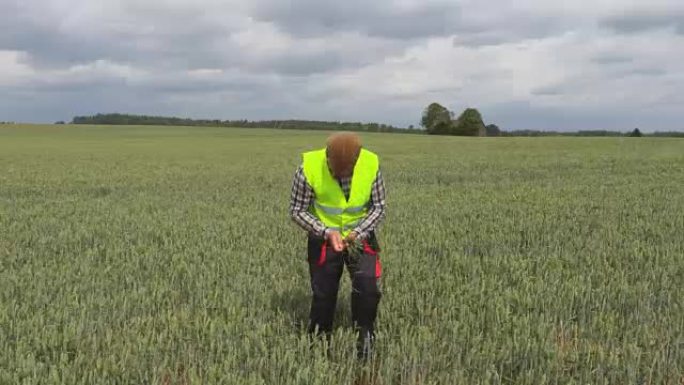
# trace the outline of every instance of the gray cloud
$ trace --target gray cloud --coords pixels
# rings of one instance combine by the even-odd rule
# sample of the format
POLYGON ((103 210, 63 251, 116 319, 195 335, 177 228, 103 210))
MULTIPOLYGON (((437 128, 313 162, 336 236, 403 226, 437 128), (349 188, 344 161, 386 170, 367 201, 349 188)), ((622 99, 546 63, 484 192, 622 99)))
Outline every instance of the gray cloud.
POLYGON ((493 105, 480 109, 487 123, 494 123, 506 130, 555 130, 566 131, 589 130, 612 130, 627 132, 637 127, 646 132, 673 130, 684 130, 684 126, 681 122, 681 114, 673 110, 660 111, 652 109, 593 108, 587 107, 581 109, 570 107, 551 107, 536 105, 526 101, 513 101, 505 103, 493 105))
POLYGON ((254 63, 254 68, 266 71, 271 71, 287 75, 304 75, 318 73, 322 73, 363 63, 363 58, 353 57, 347 57, 342 53, 338 51, 327 52, 323 51, 310 54, 296 55, 289 54, 281 56, 272 61, 258 61, 254 63))
POLYGON ((255 90, 262 90, 259 83, 245 79, 229 78, 197 79, 191 79, 178 74, 177 76, 169 75, 162 77, 157 77, 133 84, 129 87, 155 94, 165 95, 170 94, 207 94, 221 92, 232 92, 240 90, 250 91, 255 90))
POLYGON ((663 117, 659 124, 676 129, 680 103, 684 98, 684 73, 677 64, 683 59, 684 12, 673 2, 670 10, 661 8, 639 13, 633 2, 592 8, 589 0, 565 7, 562 12, 543 0, 482 2, 461 0, 343 1, 297 0, 203 0, 191 1, 85 0, 4 0, 0 17, 0 120, 50 121, 85 114, 113 111, 215 118, 297 118, 380 121, 400 125, 416 124, 424 104, 434 101, 449 104, 457 111, 466 104, 480 107, 487 120, 508 128, 560 128, 621 127, 639 119, 663 117))
POLYGON ((551 37, 560 35, 577 27, 572 24, 569 20, 555 15, 551 15, 542 18, 538 17, 534 17, 524 14, 514 14, 507 18, 497 18, 485 20, 477 27, 454 31, 455 35, 453 41, 454 46, 476 47, 491 46, 515 42, 520 42, 529 39, 537 39, 551 37))
POLYGON ((546 96, 555 96, 564 94, 566 91, 565 87, 561 85, 552 85, 550 86, 546 86, 533 89, 532 92, 533 95, 546 96))
POLYGON ((317 36, 339 31, 356 31, 372 36, 396 39, 405 39, 444 35, 455 26, 463 25, 460 6, 456 2, 444 3, 420 3, 414 6, 400 8, 387 1, 375 1, 369 2, 358 0, 331 2, 312 0, 279 1, 267 0, 259 0, 254 2, 252 10, 254 17, 262 21, 272 22, 287 32, 299 36, 317 36))
MULTIPOLYGON (((150 11, 134 14, 124 12, 109 19, 108 15, 84 13, 77 19, 66 12, 51 12, 42 8, 40 3, 28 1, 21 6, 11 2, 8 6, 11 11, 0 14, 0 22, 4 27, 0 39, 0 49, 24 51, 28 53, 27 59, 31 65, 40 68, 53 68, 104 59, 113 61, 137 63, 186 63, 190 66, 208 66, 224 64, 224 57, 213 49, 216 41, 231 34, 230 23, 225 24, 211 23, 205 18, 188 13, 184 15, 167 8, 158 8, 153 16, 150 11)), ((79 14, 78 5, 74 6, 73 12, 79 14)))
POLYGON ((655 76, 662 76, 668 74, 668 71, 662 68, 648 67, 642 67, 640 68, 635 68, 630 71, 630 74, 650 77, 655 76))
POLYGON ((124 1, 114 15, 92 14, 78 9, 78 5, 67 11, 58 12, 42 9, 39 2, 27 0, 26 3, 10 2, 7 6, 8 12, 0 13, 0 24, 4 26, 0 38, 0 50, 13 50, 27 52, 23 59, 31 66, 38 69, 53 69, 100 60, 105 60, 165 71, 181 68, 238 68, 247 71, 299 76, 362 66, 402 51, 406 44, 387 43, 361 36, 354 40, 346 39, 340 44, 320 44, 312 49, 298 41, 292 41, 290 45, 267 50, 256 50, 251 44, 241 45, 235 39, 238 34, 250 28, 249 15, 233 12, 232 7, 226 5, 214 14, 200 6, 177 5, 173 7, 162 4, 153 5, 132 1, 124 1), (83 20, 71 17, 69 12, 82 15, 83 20))
POLYGON ((631 63, 634 59, 624 54, 616 53, 609 53, 601 53, 594 56, 591 59, 593 62, 601 65, 606 64, 616 64, 631 63))
POLYGON ((678 34, 684 34, 684 12, 676 11, 672 12, 666 11, 659 12, 647 11, 646 12, 615 15, 604 19, 600 22, 603 26, 611 29, 619 33, 636 33, 651 30, 673 28, 678 34))
POLYGON ((454 44, 471 47, 495 45, 528 38, 535 38, 562 33, 573 25, 571 21, 558 15, 548 15, 544 17, 537 17, 523 11, 498 15, 492 12, 486 7, 478 7, 472 4, 465 8, 455 1, 426 1, 406 3, 400 7, 389 1, 379 1, 367 2, 360 0, 337 2, 329 2, 314 0, 297 0, 285 2, 274 0, 258 0, 253 3, 252 10, 253 16, 258 20, 272 23, 282 30, 295 36, 306 37, 327 35, 342 31, 359 33, 367 36, 398 40, 417 40, 432 37, 453 37, 454 44))

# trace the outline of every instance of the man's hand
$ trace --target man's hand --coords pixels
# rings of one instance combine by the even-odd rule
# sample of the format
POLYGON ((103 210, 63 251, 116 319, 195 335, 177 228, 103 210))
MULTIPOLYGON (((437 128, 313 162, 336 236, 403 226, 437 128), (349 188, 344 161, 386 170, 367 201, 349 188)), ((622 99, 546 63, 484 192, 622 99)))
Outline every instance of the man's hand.
POLYGON ((359 234, 355 231, 353 231, 349 234, 348 234, 344 241, 345 244, 348 244, 353 242, 357 239, 358 235, 359 234))
POLYGON ((328 230, 327 233, 326 238, 333 248, 334 252, 340 252, 344 250, 344 244, 341 235, 338 231, 332 230, 328 230))

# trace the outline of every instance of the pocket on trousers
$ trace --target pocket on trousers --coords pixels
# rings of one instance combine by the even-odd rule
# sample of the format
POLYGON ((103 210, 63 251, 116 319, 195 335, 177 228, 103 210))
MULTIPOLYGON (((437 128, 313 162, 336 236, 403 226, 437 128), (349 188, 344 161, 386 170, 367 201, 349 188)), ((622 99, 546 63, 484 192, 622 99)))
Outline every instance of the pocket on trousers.
POLYGON ((371 245, 367 240, 363 240, 363 244, 364 264, 363 269, 364 273, 368 275, 376 278, 380 278, 382 274, 382 268, 378 251, 374 248, 371 245))
POLYGON ((316 237, 309 235, 307 245, 307 258, 308 262, 313 263, 317 262, 319 260, 324 243, 324 239, 316 237))
POLYGON ((308 242, 308 262, 313 265, 320 267, 324 266, 331 258, 338 258, 340 254, 334 251, 333 249, 325 239, 316 237, 310 236, 308 242))

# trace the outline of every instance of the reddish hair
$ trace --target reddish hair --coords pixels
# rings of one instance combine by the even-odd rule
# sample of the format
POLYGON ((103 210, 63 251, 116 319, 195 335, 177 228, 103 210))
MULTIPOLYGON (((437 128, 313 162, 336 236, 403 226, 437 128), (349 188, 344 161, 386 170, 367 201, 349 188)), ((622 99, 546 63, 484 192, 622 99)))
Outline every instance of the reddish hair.
POLYGON ((327 150, 326 152, 329 166, 336 177, 341 177, 350 176, 361 149, 361 140, 357 134, 349 132, 343 132, 330 135, 327 141, 327 150))

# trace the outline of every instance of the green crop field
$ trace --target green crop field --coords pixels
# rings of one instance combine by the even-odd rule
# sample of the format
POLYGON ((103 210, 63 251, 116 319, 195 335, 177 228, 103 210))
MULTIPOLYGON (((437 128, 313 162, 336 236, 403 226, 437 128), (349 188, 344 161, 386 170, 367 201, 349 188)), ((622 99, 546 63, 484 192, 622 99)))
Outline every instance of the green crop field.
POLYGON ((309 293, 305 235, 287 216, 291 181, 302 151, 322 146, 327 132, 186 127, 0 126, 0 384, 681 384, 684 379, 684 140, 644 138, 461 138, 390 134, 362 134, 365 145, 379 153, 388 191, 388 215, 379 233, 384 268, 376 360, 366 365, 355 362, 354 335, 350 328, 348 276, 344 276, 330 357, 319 344, 310 349, 303 328, 308 315, 309 293))

